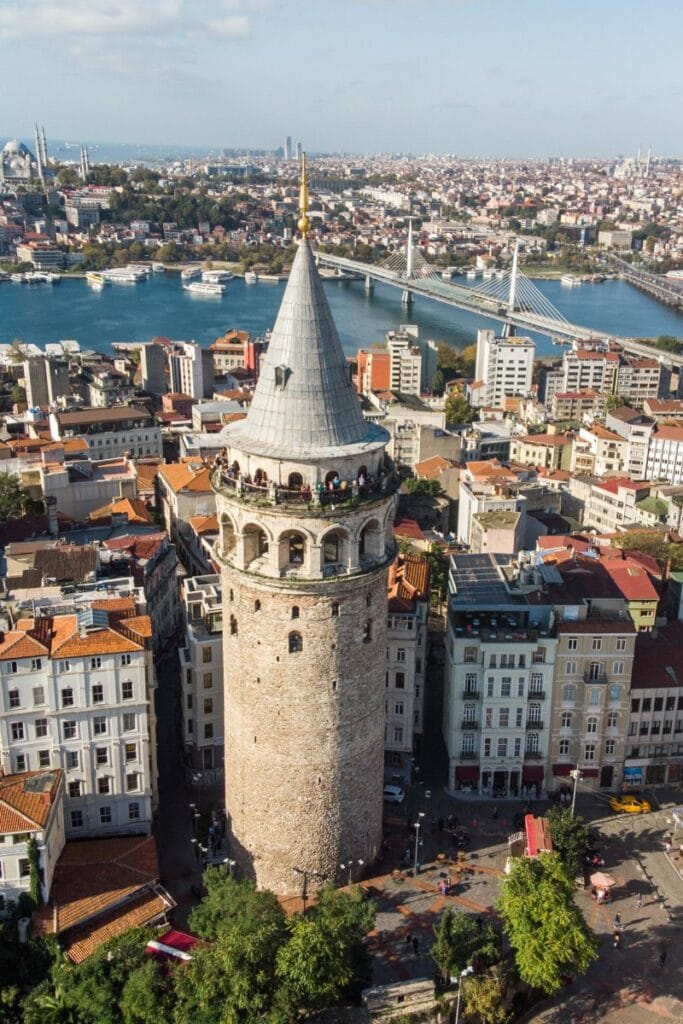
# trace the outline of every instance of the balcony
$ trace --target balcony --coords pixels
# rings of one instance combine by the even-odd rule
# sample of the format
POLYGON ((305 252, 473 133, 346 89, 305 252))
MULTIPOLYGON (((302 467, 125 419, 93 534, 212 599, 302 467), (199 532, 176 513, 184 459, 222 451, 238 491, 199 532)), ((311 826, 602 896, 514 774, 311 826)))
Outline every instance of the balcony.
POLYGON ((464 760, 471 761, 479 760, 479 753, 476 751, 468 751, 462 750, 460 756, 460 760, 464 760))
POLYGON ((545 757, 540 751, 530 750, 524 750, 524 761, 536 761, 541 760, 545 757))
POLYGON ((296 508, 297 514, 333 514, 339 505, 350 505, 354 508, 362 504, 375 502, 396 491, 400 482, 391 461, 386 458, 382 478, 359 484, 356 480, 344 481, 341 486, 331 491, 304 484, 299 489, 292 489, 274 483, 256 484, 235 473, 219 459, 212 475, 212 486, 227 496, 255 506, 276 506, 296 508))
POLYGON ((535 690, 537 689, 529 691, 527 699, 532 700, 537 700, 541 701, 546 699, 546 692, 543 690, 535 690))
POLYGON ((542 719, 529 718, 526 723, 526 730, 542 730, 544 727, 544 723, 542 719))
POLYGON ((479 728, 479 722, 473 720, 466 719, 461 722, 461 730, 475 730, 479 728))
POLYGON ((606 674, 602 673, 598 675, 594 675, 589 672, 583 674, 583 680, 585 684, 604 685, 608 683, 608 679, 606 674))
POLYGON ((477 691, 464 690, 462 693, 462 700, 466 701, 471 700, 480 700, 481 694, 477 691))

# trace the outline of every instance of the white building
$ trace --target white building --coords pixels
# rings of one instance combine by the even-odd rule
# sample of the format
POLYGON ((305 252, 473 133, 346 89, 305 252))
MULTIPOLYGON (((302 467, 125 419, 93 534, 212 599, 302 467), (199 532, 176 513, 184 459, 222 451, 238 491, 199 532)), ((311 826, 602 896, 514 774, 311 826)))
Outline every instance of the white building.
POLYGON ((650 480, 663 480, 670 484, 675 485, 683 483, 683 425, 678 421, 676 425, 661 424, 656 427, 650 436, 645 471, 646 478, 650 480))
POLYGON ((405 331, 389 334, 387 342, 390 358, 390 389, 395 392, 419 396, 421 389, 422 361, 421 351, 414 343, 414 339, 405 331))
POLYGON ((154 456, 162 458, 162 443, 161 430, 148 410, 144 407, 116 406, 112 408, 87 408, 74 411, 50 413, 49 420, 51 436, 56 440, 78 437, 85 438, 92 459, 109 459, 127 454, 134 458, 154 456))
POLYGON ((405 781, 410 781, 410 765, 412 757, 419 750, 419 739, 422 734, 425 678, 427 655, 427 629, 430 575, 429 564, 426 558, 416 555, 400 555, 389 569, 388 590, 387 668, 385 703, 385 773, 390 779, 398 775, 405 781))
POLYGON ((183 732, 185 748, 193 769, 202 772, 223 769, 224 749, 222 614, 220 575, 187 577, 183 585, 183 601, 186 625, 184 645, 180 648, 183 713, 183 732))
POLYGON ((185 394, 191 396, 195 400, 212 397, 214 388, 213 353, 208 349, 204 349, 194 342, 177 342, 169 353, 170 383, 170 388, 172 392, 185 394))
POLYGON ((64 774, 58 770, 27 772, 0 777, 0 915, 11 902, 16 902, 21 895, 30 893, 31 875, 31 840, 36 843, 37 865, 41 875, 43 900, 48 901, 56 864, 65 844, 64 821, 64 774))
POLYGON ((98 461, 90 459, 80 459, 64 462, 64 453, 59 450, 44 453, 42 462, 37 468, 42 493, 45 499, 54 499, 57 511, 76 521, 84 521, 89 514, 120 498, 134 499, 137 493, 135 468, 131 460, 124 458, 103 459, 98 461))
POLYGON ((65 776, 66 801, 65 824, 67 837, 82 838, 131 832, 150 833, 156 786, 156 736, 154 706, 155 677, 151 653, 152 624, 148 616, 139 614, 133 597, 128 599, 94 600, 87 606, 60 615, 47 607, 46 613, 18 619, 14 628, 4 633, 0 646, 0 767, 5 774, 61 768, 65 776))
POLYGON ((535 345, 531 338, 519 337, 496 337, 494 330, 479 330, 477 336, 477 349, 475 375, 477 381, 484 385, 478 390, 479 404, 487 407, 502 408, 506 397, 518 396, 527 397, 531 391, 535 345))

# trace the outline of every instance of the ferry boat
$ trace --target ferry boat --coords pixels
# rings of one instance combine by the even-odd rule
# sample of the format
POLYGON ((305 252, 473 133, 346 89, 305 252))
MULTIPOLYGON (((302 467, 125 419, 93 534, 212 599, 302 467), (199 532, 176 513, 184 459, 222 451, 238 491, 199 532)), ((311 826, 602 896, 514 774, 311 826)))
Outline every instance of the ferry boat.
POLYGON ((111 284, 110 280, 102 273, 93 271, 86 272, 86 281, 91 287, 100 289, 111 284))
POLYGON ((193 283, 183 285, 183 289, 193 294, 207 296, 221 296, 225 291, 225 285, 216 283, 194 281, 193 283))
POLYGON ((191 267, 184 269, 181 273, 181 281, 186 282, 192 281, 200 277, 201 273, 201 267, 191 267))
POLYGON ((151 264, 130 264, 124 269, 126 269, 132 272, 141 274, 146 277, 152 274, 152 268, 151 264))
POLYGON ((202 281, 206 283, 218 284, 232 280, 234 276, 229 270, 216 269, 218 270, 204 270, 201 275, 202 281))
POLYGON ((61 282, 61 278, 59 275, 48 272, 35 271, 25 273, 24 277, 26 282, 30 284, 48 284, 53 285, 61 282))
POLYGON ((136 284, 142 281, 146 278, 146 274, 128 267, 122 268, 115 268, 104 272, 104 276, 113 284, 136 284))
POLYGON ((573 274, 563 274, 560 279, 561 284, 568 287, 580 286, 583 282, 580 278, 573 274))
POLYGON ((245 284, 256 284, 258 281, 258 277, 257 272, 250 270, 244 272, 244 278, 245 284))

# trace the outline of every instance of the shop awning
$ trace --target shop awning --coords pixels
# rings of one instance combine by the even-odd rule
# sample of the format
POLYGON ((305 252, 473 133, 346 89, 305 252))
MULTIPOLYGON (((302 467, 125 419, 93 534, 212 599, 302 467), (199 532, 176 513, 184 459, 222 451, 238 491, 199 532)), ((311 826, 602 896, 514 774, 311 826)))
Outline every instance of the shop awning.
POLYGON ((544 775, 544 768, 540 766, 523 765, 522 772, 522 783, 543 781, 544 775))
POLYGON ((580 770, 582 778, 594 778, 598 776, 599 772, 598 768, 581 768, 580 770))
POLYGON ((568 776, 572 769, 572 765, 569 763, 565 764, 555 764, 552 766, 553 776, 568 776))
POLYGON ((477 782, 479 778, 479 766, 456 766, 455 774, 456 780, 463 782, 477 782))
POLYGON ((526 846, 528 856, 533 857, 542 852, 553 852, 553 846, 547 819, 543 818, 536 818, 531 814, 526 814, 525 819, 526 846))

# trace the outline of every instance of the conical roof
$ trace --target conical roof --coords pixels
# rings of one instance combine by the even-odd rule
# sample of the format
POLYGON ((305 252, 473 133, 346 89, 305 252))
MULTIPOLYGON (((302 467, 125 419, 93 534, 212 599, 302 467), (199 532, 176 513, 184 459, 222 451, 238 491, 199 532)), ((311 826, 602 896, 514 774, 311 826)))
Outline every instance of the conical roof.
POLYGON ((250 452, 280 458, 315 458, 316 453, 377 441, 384 432, 375 428, 364 419, 349 369, 308 240, 303 239, 299 246, 247 417, 229 429, 230 444, 250 452))

